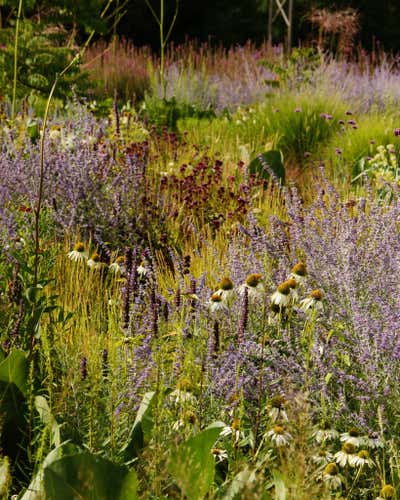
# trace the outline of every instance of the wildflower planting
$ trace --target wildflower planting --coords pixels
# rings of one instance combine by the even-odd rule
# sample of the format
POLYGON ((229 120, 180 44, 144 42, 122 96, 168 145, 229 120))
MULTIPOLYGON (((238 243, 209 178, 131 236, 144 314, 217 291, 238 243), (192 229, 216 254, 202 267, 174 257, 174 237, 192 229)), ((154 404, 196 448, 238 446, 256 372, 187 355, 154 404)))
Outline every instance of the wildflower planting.
POLYGON ((7 97, 2 101, 0 139, 0 372, 1 396, 0 490, 3 497, 127 499, 140 498, 265 498, 322 499, 397 498, 399 494, 400 315, 399 310, 400 238, 398 72, 385 58, 375 66, 366 58, 351 64, 306 51, 286 60, 278 50, 248 46, 227 51, 189 44, 166 53, 166 96, 160 95, 156 57, 147 49, 136 49, 124 41, 109 46, 99 44, 86 53, 86 64, 98 82, 96 102, 74 99, 52 106, 46 129, 32 99, 11 119, 7 97), (151 110, 168 108, 163 120, 151 110))

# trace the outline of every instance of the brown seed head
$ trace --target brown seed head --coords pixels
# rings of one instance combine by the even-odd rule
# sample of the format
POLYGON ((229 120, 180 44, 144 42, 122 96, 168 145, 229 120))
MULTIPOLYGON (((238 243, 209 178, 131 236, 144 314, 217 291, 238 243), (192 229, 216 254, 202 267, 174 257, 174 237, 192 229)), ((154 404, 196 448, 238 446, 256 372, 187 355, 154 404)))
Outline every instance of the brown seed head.
POLYGON ((285 295, 289 295, 291 290, 291 288, 287 281, 282 283, 277 287, 277 291, 282 294, 285 295))
POLYGON ((307 275, 306 268, 305 264, 302 262, 298 262, 292 269, 292 273, 303 277, 307 275))
POLYGON ((262 275, 258 274, 254 273, 256 274, 251 274, 247 276, 246 281, 246 285, 248 285, 250 287, 256 287, 260 282, 263 278, 262 275))
POLYGON ((348 454, 354 454, 356 450, 356 448, 354 444, 350 442, 346 442, 342 447, 342 451, 348 454))
POLYGON ((328 463, 324 469, 324 473, 331 476, 337 475, 339 472, 337 465, 334 462, 328 463))
POLYGON ((218 286, 218 288, 223 290, 226 291, 232 290, 234 287, 234 285, 232 281, 229 277, 224 277, 220 282, 218 286))
POLYGON ((318 301, 322 300, 322 291, 318 289, 315 290, 314 290, 310 293, 310 297, 318 301))

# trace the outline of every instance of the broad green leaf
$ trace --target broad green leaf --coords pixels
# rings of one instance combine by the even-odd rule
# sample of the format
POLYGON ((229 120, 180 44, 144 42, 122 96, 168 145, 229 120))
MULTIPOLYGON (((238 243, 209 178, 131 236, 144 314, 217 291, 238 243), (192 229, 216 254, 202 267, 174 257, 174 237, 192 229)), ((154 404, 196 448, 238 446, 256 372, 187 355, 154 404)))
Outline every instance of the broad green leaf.
POLYGON ((27 391, 28 363, 24 352, 15 348, 0 364, 0 380, 10 384, 13 383, 21 392, 26 397, 27 391))
POLYGON ((211 449, 218 437, 224 424, 220 422, 216 422, 207 428, 185 442, 175 449, 172 453, 169 465, 169 469, 175 481, 182 491, 182 493, 192 500, 198 500, 203 499, 213 484, 215 471, 215 460, 211 452, 211 449))
POLYGON ((117 465, 100 457, 87 453, 81 453, 61 458, 44 468, 44 491, 46 500, 69 500, 73 498, 89 500, 137 500, 137 476, 134 470, 129 470, 125 467, 117 465))
POLYGON ((8 489, 11 483, 11 479, 9 461, 7 457, 4 457, 0 459, 0 498, 7 498, 8 496, 8 489))
POLYGON ((282 473, 276 470, 274 470, 272 474, 273 476, 273 482, 275 489, 275 500, 285 500, 288 498, 287 495, 287 490, 283 477, 282 473))
POLYGON ((156 392, 152 391, 145 394, 139 407, 135 421, 130 432, 128 440, 122 451, 126 460, 129 460, 137 456, 140 451, 145 446, 145 442, 150 439, 152 429, 154 424, 152 412, 154 405, 156 392))
POLYGON ((56 420, 52 414, 46 400, 43 396, 35 396, 35 407, 38 412, 43 423, 49 427, 52 436, 51 440, 53 445, 57 447, 60 445, 60 427, 56 420))
POLYGON ((228 489, 226 493, 223 498, 223 500, 234 500, 234 498, 241 498, 241 493, 244 488, 250 485, 255 481, 255 471, 246 468, 235 476, 230 484, 228 489))
POLYGON ((43 500, 45 494, 44 493, 43 475, 44 468, 48 466, 55 461, 60 459, 64 456, 75 454, 77 453, 77 447, 69 442, 64 442, 59 446, 51 451, 46 457, 41 465, 38 473, 36 474, 23 495, 22 494, 21 500, 43 500))

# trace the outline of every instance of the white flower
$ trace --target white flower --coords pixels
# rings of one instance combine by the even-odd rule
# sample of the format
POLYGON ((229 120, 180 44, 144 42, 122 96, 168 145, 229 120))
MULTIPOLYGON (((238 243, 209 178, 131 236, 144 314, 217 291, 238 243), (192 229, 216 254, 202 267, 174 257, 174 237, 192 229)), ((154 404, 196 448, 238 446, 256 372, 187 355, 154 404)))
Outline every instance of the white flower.
POLYGON ((373 464, 373 462, 371 459, 367 450, 360 450, 354 457, 351 462, 350 465, 354 467, 362 467, 366 465, 371 468, 373 464))
POLYGON ((308 297, 300 301, 299 307, 304 313, 309 314, 315 311, 319 312, 324 310, 322 300, 322 292, 319 290, 315 290, 310 293, 308 297))
POLYGON ((138 266, 136 270, 140 278, 141 277, 145 277, 147 275, 148 271, 144 266, 144 262, 142 260, 142 263, 138 266))
POLYGON ((359 431, 355 428, 353 428, 346 432, 341 434, 340 437, 340 441, 343 442, 347 442, 352 444, 356 447, 357 447, 361 446, 364 442, 365 438, 361 436, 359 431))
POLYGON ((350 442, 346 442, 342 447, 342 449, 334 455, 335 460, 341 467, 345 467, 347 463, 348 464, 351 465, 355 457, 356 446, 350 442))
POLYGON ((286 412, 284 408, 285 402, 285 398, 281 395, 276 395, 278 396, 274 396, 271 400, 271 408, 268 414, 272 422, 287 421, 288 421, 288 417, 286 412))
POLYGON ((305 264, 302 262, 298 262, 292 269, 288 279, 295 279, 299 286, 304 286, 306 279, 307 273, 305 264))
POLYGON ((93 253, 91 257, 87 262, 87 265, 93 270, 101 269, 103 267, 103 263, 101 261, 100 255, 97 253, 93 253))
POLYGON ((384 446, 384 442, 383 441, 377 433, 372 433, 371 435, 363 437, 362 441, 362 445, 366 446, 372 449, 381 448, 385 447, 384 446))
POLYGON ((291 288, 290 284, 286 281, 278 286, 276 290, 271 296, 270 300, 272 305, 278 306, 281 308, 283 308, 289 305, 291 301, 291 288))
POLYGON ((220 293, 221 296, 223 301, 226 302, 230 301, 231 299, 234 295, 234 285, 231 279, 227 277, 226 277, 222 279, 218 285, 218 288, 216 293, 220 293))
POLYGON ((211 312, 216 312, 220 311, 227 310, 227 307, 224 300, 223 299, 222 292, 218 291, 214 293, 213 293, 209 300, 208 305, 211 312))
POLYGON ((191 393, 187 391, 179 389, 176 389, 170 393, 169 396, 174 403, 177 404, 183 403, 190 402, 194 404, 198 402, 195 396, 191 393))
POLYGON ((239 439, 244 437, 244 435, 242 431, 240 431, 240 420, 236 418, 234 418, 230 426, 225 426, 220 433, 220 437, 227 437, 232 435, 234 439, 234 440, 236 444, 239 440, 239 439))
POLYGON ((317 455, 312 455, 311 459, 313 463, 319 466, 327 465, 329 463, 333 461, 333 454, 325 450, 321 450, 317 455))
POLYGON ((292 438, 291 434, 287 432, 284 426, 280 425, 275 425, 271 430, 267 432, 267 434, 271 439, 272 442, 278 447, 284 446, 288 446, 290 441, 292 438))
POLYGON ((217 461, 217 462, 221 462, 227 459, 228 459, 228 454, 226 450, 217 448, 213 448, 212 447, 211 452, 217 461))
POLYGON ((123 256, 119 256, 109 267, 109 271, 110 271, 115 274, 124 274, 125 270, 124 265, 124 258, 123 256))
POLYGON ((263 278, 260 274, 255 273, 247 276, 245 283, 240 286, 238 290, 239 294, 243 296, 245 289, 247 289, 249 298, 255 299, 261 297, 265 290, 262 282, 263 278))
POLYGON ((323 443, 327 441, 331 441, 336 439, 339 437, 339 433, 337 430, 330 428, 326 428, 328 429, 318 429, 313 435, 313 436, 317 442, 318 443, 323 443))
POLYGON ((327 464, 324 469, 320 478, 324 482, 328 485, 330 489, 338 489, 342 484, 342 480, 337 466, 334 462, 330 462, 332 463, 327 464))
POLYGON ((76 243, 73 250, 67 254, 68 258, 75 262, 79 262, 87 260, 88 256, 83 243, 79 242, 77 243, 76 243))

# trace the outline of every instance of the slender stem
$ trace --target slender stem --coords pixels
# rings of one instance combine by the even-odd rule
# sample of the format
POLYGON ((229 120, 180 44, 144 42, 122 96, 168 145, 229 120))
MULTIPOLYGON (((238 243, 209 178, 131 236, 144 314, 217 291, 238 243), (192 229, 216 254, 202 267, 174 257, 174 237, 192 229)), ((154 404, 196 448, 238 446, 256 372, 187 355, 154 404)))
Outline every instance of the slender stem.
POLYGON ((18 60, 18 53, 19 31, 19 27, 22 9, 22 0, 19 0, 15 31, 14 54, 13 82, 12 106, 11 113, 11 120, 14 120, 16 100, 17 74, 18 60))
MULTIPOLYGON (((88 37, 85 43, 81 49, 72 59, 61 72, 57 74, 52 86, 47 100, 42 127, 42 131, 40 145, 40 158, 39 183, 37 201, 36 207, 34 211, 34 231, 35 243, 34 266, 34 277, 33 286, 36 287, 38 283, 38 274, 40 245, 40 218, 43 199, 44 171, 44 149, 47 125, 49 111, 52 99, 57 86, 58 81, 71 69, 78 60, 80 60, 92 39, 95 33, 94 29, 88 37)), ((103 18, 107 11, 113 0, 108 0, 108 1, 100 17, 103 18)))

